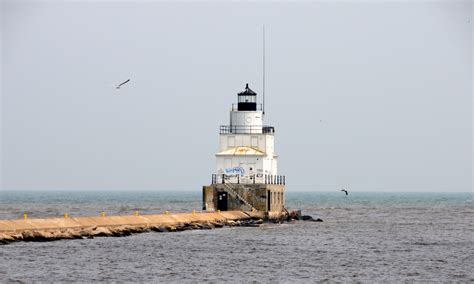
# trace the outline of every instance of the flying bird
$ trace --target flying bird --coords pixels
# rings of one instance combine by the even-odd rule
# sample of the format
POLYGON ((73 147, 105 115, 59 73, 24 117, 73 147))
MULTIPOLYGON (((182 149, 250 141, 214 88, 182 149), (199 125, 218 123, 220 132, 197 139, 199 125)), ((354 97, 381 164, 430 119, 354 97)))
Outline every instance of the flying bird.
POLYGON ((121 86, 129 82, 130 80, 131 79, 127 79, 127 80, 123 82, 116 86, 116 89, 120 89, 121 86))
POLYGON ((348 195, 348 191, 345 189, 341 189, 341 191, 345 192, 346 195, 348 195))

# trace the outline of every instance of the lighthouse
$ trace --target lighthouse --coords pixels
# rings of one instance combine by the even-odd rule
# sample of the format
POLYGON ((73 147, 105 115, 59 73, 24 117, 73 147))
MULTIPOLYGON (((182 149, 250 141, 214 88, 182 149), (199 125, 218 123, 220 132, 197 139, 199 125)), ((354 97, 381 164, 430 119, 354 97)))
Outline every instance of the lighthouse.
POLYGON ((229 210, 250 211, 259 211, 278 214, 284 211, 286 177, 278 174, 278 157, 275 152, 275 127, 263 125, 264 113, 262 105, 257 102, 257 93, 250 89, 247 83, 245 89, 237 94, 237 103, 231 106, 229 124, 220 126, 219 137, 219 151, 215 154, 216 160, 216 171, 212 175, 211 184, 203 187, 203 210, 208 211, 225 211, 229 210))

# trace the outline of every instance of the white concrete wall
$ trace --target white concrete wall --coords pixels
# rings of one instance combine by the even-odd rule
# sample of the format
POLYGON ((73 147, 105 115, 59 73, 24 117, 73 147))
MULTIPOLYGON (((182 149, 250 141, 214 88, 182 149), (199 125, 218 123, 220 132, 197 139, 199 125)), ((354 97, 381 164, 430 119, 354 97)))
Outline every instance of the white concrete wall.
POLYGON ((277 175, 277 158, 275 158, 272 156, 267 156, 263 161, 263 172, 264 174, 273 175, 277 175))
POLYGON ((252 147, 266 153, 270 153, 269 150, 271 150, 273 155, 273 145, 274 142, 273 135, 259 134, 221 134, 219 138, 219 152, 225 151, 230 148, 241 146, 245 146, 252 147), (271 143, 272 145, 267 145, 267 143, 271 143))
POLYGON ((268 154, 269 155, 275 155, 274 142, 274 135, 265 135, 265 148, 264 152, 268 154))
POLYGON ((230 111, 230 127, 242 127, 239 133, 262 133, 263 115, 262 111, 230 111), (245 127, 249 127, 248 131, 244 131, 245 127))
POLYGON ((230 125, 233 126, 262 126, 263 122, 263 116, 262 111, 231 111, 230 114, 230 125))
POLYGON ((219 152, 225 151, 231 148, 242 146, 251 147, 265 153, 265 156, 248 156, 244 155, 234 156, 216 156, 216 172, 219 176, 223 174, 230 175, 234 175, 239 174, 245 182, 245 177, 256 175, 277 175, 277 160, 274 147, 274 134, 262 134, 263 114, 261 111, 230 111, 230 127, 240 127, 236 130, 241 133, 235 134, 220 134, 219 141, 219 152), (247 132, 246 130, 247 125, 249 127, 247 132))
POLYGON ((229 175, 234 174, 238 174, 242 176, 251 176, 264 173, 263 165, 264 157, 249 156, 217 156, 216 159, 216 174, 225 174, 229 175))
POLYGON ((255 174, 270 175, 277 175, 278 171, 277 164, 277 159, 274 147, 274 134, 220 134, 220 152, 233 148, 241 146, 253 147, 265 153, 265 156, 217 156, 216 161, 216 174, 236 174, 240 171, 243 172, 242 176, 247 176, 255 174))

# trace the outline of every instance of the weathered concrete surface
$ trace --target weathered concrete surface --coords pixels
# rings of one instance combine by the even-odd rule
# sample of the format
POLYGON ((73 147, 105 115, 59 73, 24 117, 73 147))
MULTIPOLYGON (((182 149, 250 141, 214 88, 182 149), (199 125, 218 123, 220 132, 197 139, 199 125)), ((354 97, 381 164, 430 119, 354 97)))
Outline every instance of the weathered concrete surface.
POLYGON ((224 192, 229 193, 227 206, 228 210, 245 211, 251 211, 251 207, 244 203, 231 192, 229 190, 227 186, 231 185, 232 189, 255 208, 256 210, 266 212, 273 212, 277 215, 284 211, 285 197, 285 185, 275 184, 217 184, 203 186, 203 210, 214 211, 218 209, 218 192, 224 192))
POLYGON ((249 213, 238 211, 227 211, 225 212, 198 213, 159 214, 155 215, 121 216, 107 216, 34 219, 0 220, 0 243, 6 243, 14 241, 45 241, 61 239, 84 238, 88 238, 98 236, 123 236, 146 231, 158 231, 162 232, 171 231, 177 231, 191 229, 210 229, 226 225, 231 226, 252 226, 257 225, 263 222, 264 214, 255 212, 249 213))

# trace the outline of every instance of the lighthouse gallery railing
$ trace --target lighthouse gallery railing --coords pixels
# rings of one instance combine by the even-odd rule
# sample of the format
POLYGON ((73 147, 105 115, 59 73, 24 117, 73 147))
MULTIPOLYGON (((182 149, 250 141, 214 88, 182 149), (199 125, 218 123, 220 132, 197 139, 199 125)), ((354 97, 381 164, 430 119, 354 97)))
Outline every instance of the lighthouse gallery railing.
POLYGON ((266 134, 271 133, 275 133, 275 128, 272 126, 247 125, 221 125, 220 128, 220 134, 231 134, 252 133, 257 133, 255 134, 261 133, 266 134))
POLYGON ((238 174, 231 175, 223 174, 212 174, 211 180, 212 184, 224 183, 243 184, 271 184, 286 185, 286 179, 284 175, 260 175, 242 176, 238 174))

